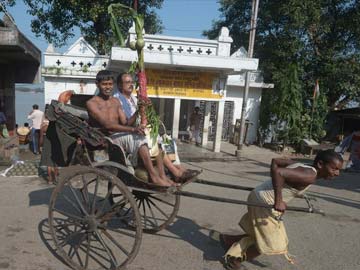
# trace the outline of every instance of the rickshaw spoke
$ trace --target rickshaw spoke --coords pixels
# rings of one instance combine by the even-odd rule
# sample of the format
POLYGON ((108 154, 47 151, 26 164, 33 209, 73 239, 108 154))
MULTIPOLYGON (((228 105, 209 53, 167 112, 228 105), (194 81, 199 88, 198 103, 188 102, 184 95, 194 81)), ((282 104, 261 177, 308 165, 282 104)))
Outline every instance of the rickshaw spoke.
POLYGON ((91 234, 87 234, 87 244, 86 248, 85 263, 85 268, 89 267, 88 266, 89 258, 90 247, 91 241, 91 234))
POLYGON ((67 213, 66 212, 61 210, 54 207, 53 209, 55 209, 53 210, 61 214, 62 214, 62 215, 72 219, 75 221, 79 221, 81 225, 83 221, 84 223, 84 219, 71 214, 67 213))
POLYGON ((154 196, 150 195, 148 196, 151 197, 151 198, 163 203, 168 205, 172 207, 176 206, 174 205, 176 204, 172 204, 168 202, 154 196))
MULTIPOLYGON (((97 252, 96 253, 93 249, 89 249, 89 254, 89 258, 91 258, 102 267, 102 268, 107 269, 106 265, 105 265, 98 260, 100 259, 95 258, 95 256, 90 253, 91 252, 96 255, 100 258, 107 262, 111 263, 110 260, 97 252)), ((87 252, 86 251, 83 247, 79 247, 79 250, 80 248, 83 252, 87 252)))
POLYGON ((75 246, 74 247, 74 256, 75 254, 81 266, 84 266, 78 251, 79 248, 75 246))
POLYGON ((86 211, 89 212, 90 212, 90 206, 91 208, 90 201, 88 188, 88 184, 85 179, 84 175, 82 175, 83 184, 83 188, 80 189, 81 191, 82 196, 83 200, 85 203, 86 207, 86 211))
POLYGON ((88 213, 85 209, 84 206, 80 200, 77 194, 76 193, 76 192, 72 186, 70 182, 69 181, 69 186, 72 193, 75 199, 79 205, 81 210, 82 210, 84 215, 88 215, 88 213))
POLYGON ((64 199, 72 205, 74 209, 78 211, 82 216, 83 214, 80 208, 66 195, 64 194, 62 195, 64 199))
POLYGON ((83 225, 81 223, 73 222, 69 222, 71 223, 68 222, 66 223, 60 224, 53 226, 56 228, 62 227, 66 227, 74 225, 83 225))
POLYGON ((123 204, 125 202, 125 198, 124 200, 117 203, 113 205, 109 211, 105 213, 101 216, 99 218, 102 222, 111 219, 113 215, 117 213, 118 209, 116 208, 120 207, 123 208, 126 204, 127 203, 123 204), (122 204, 124 205, 121 205, 122 204))
POLYGON ((117 262, 116 258, 115 257, 111 251, 106 244, 104 240, 98 231, 99 230, 95 230, 95 233, 99 241, 105 249, 114 266, 116 267, 118 265, 117 262))
POLYGON ((145 200, 142 200, 143 212, 144 212, 143 216, 144 214, 144 226, 146 230, 147 224, 147 218, 145 204, 145 200))
POLYGON ((148 200, 147 198, 146 201, 147 204, 153 219, 154 219, 155 222, 157 227, 159 227, 159 225, 156 218, 155 217, 155 216, 148 200))
POLYGON ((101 212, 102 213, 106 203, 108 202, 109 197, 111 194, 114 187, 114 185, 112 185, 108 191, 104 199, 104 201, 97 215, 98 216, 100 216, 101 212))
POLYGON ((91 214, 93 215, 95 212, 95 206, 97 195, 98 188, 99 182, 99 178, 97 175, 96 180, 96 182, 94 191, 92 204, 91 207, 91 214))
POLYGON ((98 227, 101 229, 108 230, 118 233, 134 238, 136 235, 136 233, 132 234, 128 232, 122 231, 118 228, 114 229, 116 228, 112 228, 106 225, 102 225, 98 227))
POLYGON ((149 199, 148 201, 162 214, 168 219, 169 219, 169 216, 162 210, 153 202, 149 199))
POLYGON ((113 243, 125 254, 128 256, 129 256, 129 252, 116 241, 106 230, 102 230, 102 233, 113 243))

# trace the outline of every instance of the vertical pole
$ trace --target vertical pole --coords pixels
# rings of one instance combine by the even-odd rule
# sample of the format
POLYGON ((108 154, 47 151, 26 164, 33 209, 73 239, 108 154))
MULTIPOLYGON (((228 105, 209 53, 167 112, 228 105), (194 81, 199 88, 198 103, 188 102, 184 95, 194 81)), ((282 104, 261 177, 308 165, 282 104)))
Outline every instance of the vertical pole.
POLYGON ((136 12, 138 8, 138 1, 136 0, 134 0, 133 4, 133 8, 136 12))
POLYGON ((174 139, 178 139, 179 131, 179 125, 180 111, 181 99, 177 98, 175 99, 174 100, 174 108, 173 121, 172 132, 172 136, 174 139))
POLYGON ((204 118, 203 127, 202 140, 201 140, 203 148, 204 147, 206 147, 208 142, 209 126, 210 122, 211 106, 211 102, 209 101, 205 101, 205 107, 204 118))
POLYGON ((316 98, 317 97, 314 97, 313 102, 311 115, 310 124, 309 137, 310 141, 312 138, 312 134, 313 118, 315 108, 316 98))
POLYGON ((224 100, 220 100, 217 105, 217 110, 216 125, 215 136, 213 146, 213 151, 216 152, 220 152, 221 141, 222 137, 222 131, 224 115, 224 110, 225 102, 224 100))
MULTIPOLYGON (((235 154, 239 157, 244 143, 245 119, 246 110, 247 108, 248 94, 250 86, 250 77, 251 73, 248 71, 246 71, 245 78, 245 87, 243 97, 241 116, 240 131, 238 147, 235 154)), ((253 53, 255 38, 257 19, 259 0, 253 0, 252 5, 252 10, 250 28, 249 44, 248 51, 248 58, 252 58, 253 57, 253 53)))

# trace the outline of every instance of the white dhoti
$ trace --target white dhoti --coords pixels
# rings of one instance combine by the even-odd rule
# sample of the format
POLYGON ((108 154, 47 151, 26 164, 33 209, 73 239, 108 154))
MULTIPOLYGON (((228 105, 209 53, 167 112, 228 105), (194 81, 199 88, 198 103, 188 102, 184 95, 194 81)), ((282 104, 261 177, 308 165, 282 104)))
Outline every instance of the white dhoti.
POLYGON ((139 148, 143 145, 147 145, 147 140, 145 136, 139 134, 121 133, 117 133, 110 136, 114 144, 115 144, 123 148, 127 155, 128 153, 128 158, 133 166, 133 167, 137 167, 138 163, 138 154, 139 148))

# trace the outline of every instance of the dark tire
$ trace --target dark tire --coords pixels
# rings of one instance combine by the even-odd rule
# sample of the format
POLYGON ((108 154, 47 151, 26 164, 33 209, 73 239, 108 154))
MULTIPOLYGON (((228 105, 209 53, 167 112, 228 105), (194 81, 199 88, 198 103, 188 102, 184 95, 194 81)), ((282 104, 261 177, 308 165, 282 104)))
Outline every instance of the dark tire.
POLYGON ((51 234, 58 253, 72 268, 77 270, 92 269, 110 269, 117 270, 122 269, 136 257, 140 247, 142 235, 141 219, 136 202, 128 189, 119 178, 105 171, 95 168, 75 166, 68 169, 75 170, 59 181, 52 194, 49 206, 49 225, 51 234), (113 199, 113 204, 108 203, 111 192, 118 194, 118 199, 113 199), (122 220, 130 221, 134 225, 131 231, 122 220))

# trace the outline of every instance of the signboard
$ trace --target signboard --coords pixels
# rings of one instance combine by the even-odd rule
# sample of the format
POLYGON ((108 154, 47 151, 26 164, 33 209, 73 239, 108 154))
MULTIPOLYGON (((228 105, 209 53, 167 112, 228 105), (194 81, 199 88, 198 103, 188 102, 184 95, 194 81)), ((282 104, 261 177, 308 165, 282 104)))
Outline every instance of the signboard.
POLYGON ((182 97, 193 98, 216 99, 220 99, 223 97, 224 81, 219 80, 219 74, 212 72, 192 72, 178 71, 164 70, 146 69, 147 81, 147 93, 151 96, 161 96, 182 97))

